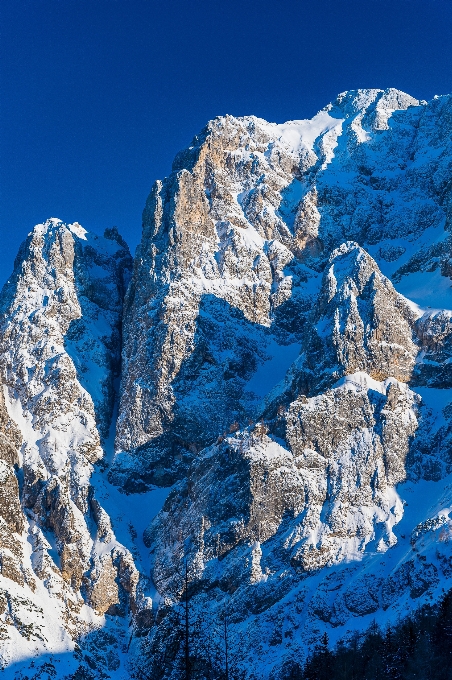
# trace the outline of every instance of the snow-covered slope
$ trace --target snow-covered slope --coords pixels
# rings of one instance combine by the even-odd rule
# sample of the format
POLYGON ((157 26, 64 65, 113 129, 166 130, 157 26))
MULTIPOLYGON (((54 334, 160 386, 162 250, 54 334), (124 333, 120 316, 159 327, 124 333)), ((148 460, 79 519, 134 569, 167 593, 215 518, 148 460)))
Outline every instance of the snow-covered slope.
POLYGON ((221 675, 225 618, 234 676, 283 680, 325 629, 332 642, 364 628, 375 618, 382 626, 452 586, 452 395, 451 194, 452 170, 452 96, 424 102, 392 89, 345 92, 312 119, 276 125, 254 117, 214 119, 175 160, 171 175, 154 185, 143 212, 143 236, 131 271, 127 247, 114 229, 97 239, 79 226, 52 220, 36 227, 22 248, 1 298, 0 363, 5 402, 0 402, 0 535, 1 539, 0 612, 3 662, 9 673, 38 678, 45 661, 56 678, 103 677, 179 680, 184 668, 183 602, 188 596, 192 676, 198 679, 221 675))

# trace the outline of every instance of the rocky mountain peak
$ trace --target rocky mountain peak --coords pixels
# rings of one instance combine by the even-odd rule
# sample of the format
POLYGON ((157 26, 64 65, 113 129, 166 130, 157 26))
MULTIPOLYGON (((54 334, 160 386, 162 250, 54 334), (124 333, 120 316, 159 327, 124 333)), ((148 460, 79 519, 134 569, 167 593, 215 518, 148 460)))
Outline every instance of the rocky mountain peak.
POLYGON ((314 321, 314 333, 310 333, 307 352, 307 364, 318 372, 321 365, 325 366, 324 372, 330 372, 332 380, 361 369, 379 381, 392 376, 405 382, 409 381, 418 349, 412 339, 412 326, 416 316, 404 298, 396 292, 390 280, 382 274, 373 258, 354 242, 346 242, 332 252, 325 270, 314 321))
POLYGON ((136 581, 132 590, 130 578, 138 580, 131 556, 101 525, 110 524, 96 498, 91 479, 94 464, 105 456, 104 446, 110 429, 120 362, 122 301, 132 262, 127 247, 115 230, 103 238, 90 234, 78 223, 67 225, 53 218, 35 227, 21 247, 13 273, 0 295, 0 373, 3 379, 0 403, 2 498, 0 504, 2 540, 1 576, 8 584, 6 594, 11 632, 2 629, 7 643, 2 652, 3 663, 8 663, 15 646, 25 657, 37 639, 52 649, 73 649, 73 640, 89 629, 90 621, 118 603, 120 595, 115 580, 129 561, 129 580, 122 578, 129 590, 129 599, 135 607, 136 581), (20 588, 26 588, 28 621, 24 622, 20 588), (45 620, 44 631, 38 624, 43 610, 45 620))
MULTIPOLYGON (((125 321, 124 372, 112 479, 131 490, 180 480, 145 535, 153 555, 153 577, 159 590, 176 603, 183 594, 182 565, 188 561, 192 606, 206 608, 215 619, 224 606, 251 637, 243 649, 251 649, 255 616, 275 631, 277 617, 288 620, 287 592, 297 613, 310 588, 318 588, 302 611, 308 631, 323 621, 329 633, 367 612, 398 607, 393 588, 417 594, 423 571, 415 566, 396 527, 405 521, 403 487, 411 479, 442 479, 448 474, 449 426, 442 421, 447 396, 426 392, 415 385, 447 385, 448 321, 431 314, 425 318, 419 306, 450 287, 447 270, 449 203, 443 186, 450 169, 450 144, 444 135, 451 98, 425 103, 393 89, 344 92, 311 120, 274 124, 251 117, 214 119, 175 160, 172 176, 154 186, 145 210, 141 255, 129 293, 125 321), (391 571, 377 565, 380 555, 395 550, 406 567, 391 571), (436 454, 428 453, 428 431, 434 436, 436 454), (356 587, 362 595, 360 602, 351 595, 356 587)), ((152 634, 151 649, 156 651, 169 634, 169 617, 152 634)), ((432 306, 444 307, 439 295, 432 306)))
POLYGON ((340 118, 358 117, 367 122, 373 131, 388 129, 388 120, 394 111, 403 111, 412 106, 418 106, 427 102, 422 102, 399 90, 391 88, 385 90, 377 89, 365 89, 351 90, 340 93, 334 101, 325 108, 331 115, 340 118))

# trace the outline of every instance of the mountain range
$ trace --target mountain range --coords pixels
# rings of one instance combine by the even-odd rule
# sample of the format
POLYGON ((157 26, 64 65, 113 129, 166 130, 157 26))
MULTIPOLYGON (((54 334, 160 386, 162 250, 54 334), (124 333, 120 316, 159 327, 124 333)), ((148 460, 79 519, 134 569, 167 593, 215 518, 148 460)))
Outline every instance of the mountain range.
POLYGON ((436 603, 452 585, 452 272, 452 95, 419 102, 398 89, 346 91, 311 119, 274 124, 255 117, 222 116, 211 121, 175 159, 170 176, 155 183, 144 207, 142 239, 133 258, 115 226, 101 237, 54 217, 34 227, 21 247, 0 297, 0 659, 4 677, 32 680, 130 679, 175 680, 185 677, 187 656, 192 680, 224 677, 226 642, 231 676, 238 680, 286 680, 326 631, 330 644, 351 639, 372 624, 391 625, 425 603, 436 603))

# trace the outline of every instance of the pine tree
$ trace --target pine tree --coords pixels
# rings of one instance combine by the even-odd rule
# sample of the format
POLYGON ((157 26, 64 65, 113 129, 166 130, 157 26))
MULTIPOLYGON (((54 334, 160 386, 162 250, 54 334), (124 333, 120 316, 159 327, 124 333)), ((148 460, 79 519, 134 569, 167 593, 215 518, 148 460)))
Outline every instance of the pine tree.
POLYGON ((400 666, 398 663, 398 650, 396 638, 393 630, 391 626, 388 626, 383 641, 382 649, 383 659, 383 677, 389 680, 401 680, 402 676, 400 666))
POLYGON ((320 643, 315 646, 312 656, 308 659, 304 673, 305 680, 331 680, 333 667, 333 655, 329 648, 329 641, 327 633, 325 632, 322 637, 320 643))
POLYGON ((365 634, 356 633, 347 643, 343 641, 338 643, 333 651, 329 649, 328 637, 325 633, 306 662, 302 674, 297 674, 297 670, 288 669, 284 680, 303 678, 301 680, 452 680, 452 588, 437 605, 423 605, 407 618, 398 622, 393 626, 388 626, 383 634, 374 620, 365 634))
POLYGON ((452 671, 448 670, 452 668, 452 591, 448 591, 439 602, 438 613, 432 628, 431 639, 432 649, 434 657, 432 665, 438 680, 448 680, 452 675, 452 671))
MULTIPOLYGON (((359 679, 363 677, 367 680, 378 680, 384 677, 384 664, 382 651, 383 645, 383 636, 376 622, 374 620, 369 629, 365 635, 360 647, 355 654, 355 657, 359 658, 361 662, 361 675, 358 673, 353 677, 359 679)), ((357 661, 354 666, 358 666, 357 661)))
POLYGON ((190 661, 189 638, 189 616, 188 593, 188 572, 187 561, 185 561, 185 574, 184 578, 185 592, 185 654, 185 674, 186 680, 190 680, 190 661))

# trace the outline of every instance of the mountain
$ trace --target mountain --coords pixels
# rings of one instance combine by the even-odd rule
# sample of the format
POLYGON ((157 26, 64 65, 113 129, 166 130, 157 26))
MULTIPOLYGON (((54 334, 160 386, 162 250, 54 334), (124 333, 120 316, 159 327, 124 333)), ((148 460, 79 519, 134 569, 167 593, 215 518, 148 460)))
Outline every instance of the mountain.
POLYGON ((128 248, 114 228, 105 234, 106 238, 90 237, 79 224, 65 225, 55 218, 36 226, 20 249, 13 273, 1 293, 0 356, 4 396, 0 402, 2 430, 1 464, 3 477, 1 562, 2 584, 2 665, 46 651, 53 653, 72 651, 77 636, 103 624, 103 613, 137 606, 139 579, 131 554, 114 538, 108 517, 101 506, 91 479, 95 463, 105 458, 120 363, 122 301, 132 264, 128 248))
POLYGON ((184 677, 187 611, 191 678, 221 677, 226 639, 233 678, 284 680, 326 631, 332 644, 366 629, 374 619, 382 627, 426 603, 436 603, 452 585, 452 370, 452 197, 452 96, 438 97, 426 103, 393 89, 350 91, 342 94, 312 119, 275 124, 254 117, 213 119, 175 160, 170 176, 154 184, 143 213, 143 234, 133 262, 124 241, 114 227, 101 238, 55 219, 35 227, 22 247, 0 298, 0 368, 5 398, 0 403, 1 526, 0 624, 4 670, 19 677, 176 679, 184 677))

